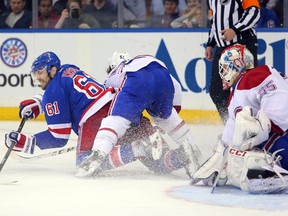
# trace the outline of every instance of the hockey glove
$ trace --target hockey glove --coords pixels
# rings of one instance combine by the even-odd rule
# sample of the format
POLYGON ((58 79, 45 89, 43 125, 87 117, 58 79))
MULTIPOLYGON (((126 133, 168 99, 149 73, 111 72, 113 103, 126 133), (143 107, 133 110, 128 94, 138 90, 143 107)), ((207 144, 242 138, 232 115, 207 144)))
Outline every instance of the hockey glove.
POLYGON ((270 130, 271 130, 271 123, 269 118, 263 110, 259 110, 255 118, 252 114, 252 111, 250 107, 245 107, 242 111, 237 114, 235 124, 235 128, 233 140, 233 146, 238 149, 243 151, 252 149, 254 146, 258 145, 264 141, 268 139, 270 130))
POLYGON ((20 109, 19 113, 19 117, 22 118, 26 115, 28 120, 35 118, 37 118, 39 114, 40 114, 43 112, 42 107, 42 101, 43 95, 39 94, 34 96, 30 99, 28 99, 21 102, 19 106, 20 109))
POLYGON ((6 144, 7 148, 10 148, 10 146, 15 144, 15 146, 13 148, 14 151, 27 153, 28 154, 32 154, 34 153, 34 149, 36 142, 36 138, 33 136, 27 136, 21 133, 12 131, 12 132, 5 134, 5 146, 6 144))

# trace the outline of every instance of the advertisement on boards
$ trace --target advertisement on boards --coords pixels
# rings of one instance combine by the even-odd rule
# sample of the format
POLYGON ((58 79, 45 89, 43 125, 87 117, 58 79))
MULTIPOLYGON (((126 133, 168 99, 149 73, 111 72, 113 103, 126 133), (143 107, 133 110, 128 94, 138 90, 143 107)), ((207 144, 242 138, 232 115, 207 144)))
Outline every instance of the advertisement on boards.
MULTIPOLYGON (((127 51, 132 57, 141 54, 150 54, 155 56, 164 62, 173 76, 179 81, 182 87, 183 97, 183 109, 192 110, 216 110, 209 96, 209 86, 211 70, 211 63, 204 58, 205 45, 207 37, 207 32, 202 32, 89 32, 57 32, 12 33, 1 33, 0 40, 0 99, 0 107, 17 107, 20 101, 30 97, 42 91, 33 80, 30 74, 31 65, 34 59, 43 52, 52 51, 58 55, 64 65, 66 63, 77 65, 83 70, 91 75, 101 82, 105 80, 106 74, 105 70, 107 66, 108 59, 114 51, 122 52, 127 51)), ((259 64, 268 64, 272 65, 281 72, 287 72, 286 60, 287 45, 286 32, 260 32, 258 35, 259 46, 258 55, 259 64)))

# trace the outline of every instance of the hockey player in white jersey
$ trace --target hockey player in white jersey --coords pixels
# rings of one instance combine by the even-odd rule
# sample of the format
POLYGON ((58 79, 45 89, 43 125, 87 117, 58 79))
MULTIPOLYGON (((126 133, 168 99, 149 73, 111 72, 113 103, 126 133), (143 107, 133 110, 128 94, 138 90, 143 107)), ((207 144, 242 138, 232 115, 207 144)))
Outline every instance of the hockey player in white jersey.
POLYGON ((286 191, 288 187, 288 135, 287 131, 288 127, 288 86, 287 79, 272 66, 266 65, 254 67, 252 54, 242 45, 236 44, 224 50, 219 61, 220 75, 222 79, 224 89, 231 88, 230 102, 228 107, 229 113, 229 118, 225 126, 222 136, 219 140, 211 157, 196 171, 192 177, 191 184, 195 184, 203 179, 204 184, 224 185, 228 179, 231 184, 251 193, 276 193, 286 191))
POLYGON ((112 148, 117 142, 132 125, 138 125, 144 109, 150 114, 156 125, 170 135, 170 136, 183 150, 183 158, 189 158, 190 160, 185 166, 187 174, 191 176, 198 167, 200 158, 202 158, 202 155, 193 139, 189 128, 173 107, 173 102, 175 90, 173 84, 170 74, 164 63, 152 56, 148 55, 140 55, 128 60, 124 56, 120 56, 123 60, 112 69, 107 78, 104 84, 106 88, 113 87, 116 91, 116 95, 110 108, 109 115, 103 119, 98 133, 95 139, 91 154, 85 158, 83 162, 79 167, 78 172, 78 176, 89 176, 97 171, 102 163, 106 155, 110 153, 112 148))

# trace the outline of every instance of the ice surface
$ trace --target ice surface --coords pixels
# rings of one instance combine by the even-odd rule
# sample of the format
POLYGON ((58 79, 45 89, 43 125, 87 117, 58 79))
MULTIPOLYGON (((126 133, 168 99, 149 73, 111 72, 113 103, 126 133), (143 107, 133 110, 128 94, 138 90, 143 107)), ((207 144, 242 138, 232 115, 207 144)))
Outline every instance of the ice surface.
MULTIPOLYGON (((79 179, 74 177, 74 166, 75 152, 70 152, 57 156, 33 160, 21 160, 14 154, 9 158, 0 174, 0 182, 12 180, 17 180, 17 183, 6 185, 0 185, 0 216, 133 216, 203 216, 260 215, 279 216, 288 214, 288 194, 276 195, 251 195, 234 188, 216 188, 214 194, 210 193, 211 189, 200 185, 191 187, 184 170, 179 170, 169 175, 162 176, 156 175, 151 172, 139 162, 135 162, 123 167, 104 173, 96 179, 79 179)), ((216 141, 218 134, 222 131, 222 126, 198 125, 191 126, 196 140, 202 147, 208 156, 211 152, 211 148, 216 141)), ((7 150, 4 146, 4 134, 8 131, 17 129, 19 122, 2 121, 0 125, 0 133, 1 141, 0 154, 1 160, 7 150)), ((30 134, 46 129, 45 122, 30 121, 23 127, 23 132, 30 134)), ((68 146, 75 146, 77 137, 73 134, 68 146)))

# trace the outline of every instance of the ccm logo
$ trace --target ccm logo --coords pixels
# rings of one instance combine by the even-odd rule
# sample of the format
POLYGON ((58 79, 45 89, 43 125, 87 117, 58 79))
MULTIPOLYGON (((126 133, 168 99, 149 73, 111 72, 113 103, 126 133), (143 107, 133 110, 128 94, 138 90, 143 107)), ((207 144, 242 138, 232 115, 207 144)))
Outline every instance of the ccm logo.
POLYGON ((235 155, 240 157, 244 157, 247 152, 245 151, 241 151, 236 149, 230 148, 229 151, 230 154, 235 155))

